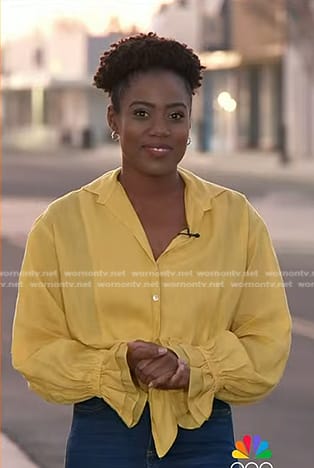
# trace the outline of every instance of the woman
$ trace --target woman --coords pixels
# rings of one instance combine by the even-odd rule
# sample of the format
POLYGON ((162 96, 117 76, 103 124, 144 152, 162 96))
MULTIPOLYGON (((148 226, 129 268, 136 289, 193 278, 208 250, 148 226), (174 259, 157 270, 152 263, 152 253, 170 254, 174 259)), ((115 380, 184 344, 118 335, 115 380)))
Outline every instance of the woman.
POLYGON ((192 96, 201 83, 202 67, 197 56, 183 44, 148 33, 136 35, 120 41, 102 55, 94 84, 109 94, 108 121, 114 139, 121 143, 122 167, 105 174, 95 181, 53 202, 36 221, 29 236, 23 265, 24 285, 19 292, 13 334, 13 364, 27 379, 31 388, 48 401, 74 405, 73 420, 67 445, 66 468, 186 467, 227 468, 235 461, 232 457, 234 442, 230 404, 244 404, 263 399, 280 381, 289 353, 291 326, 284 288, 268 286, 268 272, 281 272, 264 222, 242 194, 208 182, 178 167, 189 142, 192 96), (53 282, 46 277, 53 272, 56 276, 53 282))

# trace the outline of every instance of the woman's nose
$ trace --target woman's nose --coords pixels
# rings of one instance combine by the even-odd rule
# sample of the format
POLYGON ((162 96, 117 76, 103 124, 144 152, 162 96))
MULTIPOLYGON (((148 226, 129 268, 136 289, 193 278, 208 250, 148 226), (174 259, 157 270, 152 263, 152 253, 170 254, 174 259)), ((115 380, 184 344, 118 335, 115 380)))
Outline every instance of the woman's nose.
POLYGON ((154 119, 153 118, 149 133, 152 135, 159 136, 166 136, 170 135, 169 125, 165 118, 163 117, 159 117, 154 119))

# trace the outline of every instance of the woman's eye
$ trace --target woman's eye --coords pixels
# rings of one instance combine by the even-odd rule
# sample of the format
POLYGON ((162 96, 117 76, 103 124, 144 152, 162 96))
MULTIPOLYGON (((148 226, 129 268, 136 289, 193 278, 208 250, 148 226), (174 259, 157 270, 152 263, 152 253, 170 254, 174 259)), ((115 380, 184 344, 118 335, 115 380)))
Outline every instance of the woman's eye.
POLYGON ((134 115, 140 117, 144 117, 148 116, 148 115, 147 111, 143 110, 135 110, 134 113, 134 115))
POLYGON ((171 115, 171 119, 176 120, 182 120, 180 119, 184 118, 184 114, 180 112, 174 112, 169 115, 171 115))

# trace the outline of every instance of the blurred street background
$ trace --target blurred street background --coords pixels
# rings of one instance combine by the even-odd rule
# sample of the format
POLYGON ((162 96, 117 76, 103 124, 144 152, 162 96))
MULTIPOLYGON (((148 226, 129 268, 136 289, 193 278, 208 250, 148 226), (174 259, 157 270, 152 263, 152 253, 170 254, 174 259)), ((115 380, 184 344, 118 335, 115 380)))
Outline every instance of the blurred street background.
POLYGON ((313 357, 314 353, 314 0, 196 0, 96 1, 2 0, 2 16, 2 150, 2 333, 2 467, 7 468, 58 468, 63 466, 65 443, 71 419, 71 407, 46 403, 28 390, 25 381, 11 368, 10 357, 11 329, 17 290, 18 276, 27 234, 34 220, 52 200, 88 182, 120 164, 119 147, 111 141, 105 118, 108 101, 106 95, 91 84, 101 54, 114 41, 137 31, 152 31, 185 42, 197 52, 206 68, 202 89, 194 98, 192 140, 182 165, 204 178, 244 193, 266 221, 279 259, 293 320, 293 343, 291 356, 283 380, 271 396, 261 403, 234 408, 235 435, 238 440, 246 434, 259 434, 268 441, 273 452, 272 465, 276 468, 309 467, 313 465, 314 391, 313 357))

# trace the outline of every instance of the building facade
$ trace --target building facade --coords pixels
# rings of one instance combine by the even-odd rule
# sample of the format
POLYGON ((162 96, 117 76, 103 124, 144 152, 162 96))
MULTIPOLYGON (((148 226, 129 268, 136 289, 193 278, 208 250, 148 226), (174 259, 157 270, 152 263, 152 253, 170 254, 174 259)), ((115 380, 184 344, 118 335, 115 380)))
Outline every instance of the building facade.
MULTIPOLYGON (((314 158, 314 0, 272 0, 271 7, 263 0, 175 0, 161 6, 153 20, 152 29, 161 35, 174 38, 192 47, 199 55, 206 68, 203 85, 194 98, 192 128, 192 146, 204 152, 235 152, 250 149, 266 152, 277 150, 284 161, 291 159, 314 158), (301 5, 308 4, 308 9, 301 9, 301 5), (286 5, 294 5, 294 9, 287 9, 286 5)), ((47 33, 36 31, 31 36, 3 45, 2 88, 2 102, 4 138, 22 138, 27 142, 34 138, 44 138, 77 146, 90 146, 102 143, 110 137, 106 121, 107 96, 92 86, 93 76, 97 68, 100 54, 123 35, 119 32, 97 37, 90 36, 81 23, 58 21, 52 30, 47 33)))
POLYGON ((264 0, 189 0, 181 1, 175 0, 159 9, 153 24, 154 30, 159 34, 176 38, 194 48, 200 56, 202 62, 207 68, 204 74, 203 86, 196 100, 196 109, 193 113, 194 133, 198 148, 202 151, 233 152, 251 149, 265 152, 278 151, 284 163, 289 159, 313 157, 313 85, 314 81, 306 71, 300 53, 289 30, 289 17, 285 2, 281 0, 272 0, 271 8, 264 0), (180 19, 178 33, 172 26, 176 17, 180 19))
POLYGON ((81 24, 64 21, 57 23, 48 34, 38 31, 34 32, 31 36, 25 37, 5 45, 3 57, 2 83, 3 93, 3 122, 4 138, 16 141, 20 139, 26 146, 40 138, 47 142, 62 143, 80 147, 88 147, 101 143, 109 138, 109 131, 106 121, 106 108, 109 101, 103 92, 92 86, 93 78, 99 63, 99 57, 112 43, 121 37, 121 33, 114 33, 98 37, 90 36, 81 24))

